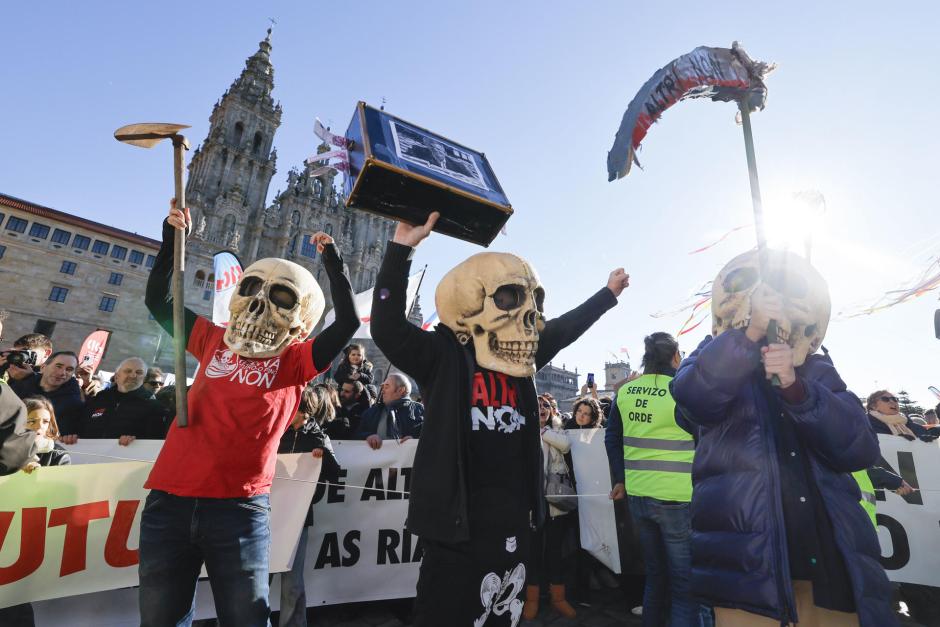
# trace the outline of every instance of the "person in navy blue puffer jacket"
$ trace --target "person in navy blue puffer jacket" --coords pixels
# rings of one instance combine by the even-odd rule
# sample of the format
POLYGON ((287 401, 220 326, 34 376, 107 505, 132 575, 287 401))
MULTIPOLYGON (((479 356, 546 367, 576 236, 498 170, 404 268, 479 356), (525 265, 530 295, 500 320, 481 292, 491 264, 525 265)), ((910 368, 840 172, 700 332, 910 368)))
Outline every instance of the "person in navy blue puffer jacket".
POLYGON ((786 344, 766 344, 767 323, 784 315, 781 296, 761 285, 752 297, 748 328, 735 328, 705 339, 691 356, 682 362, 670 389, 698 442, 693 466, 692 529, 692 590, 703 602, 716 608, 717 625, 775 625, 779 624, 889 626, 897 622, 890 605, 890 585, 879 561, 880 549, 874 528, 859 503, 860 489, 849 473, 874 465, 879 456, 879 444, 863 409, 826 356, 811 355, 794 368, 794 351, 786 344), (774 388, 768 380, 776 373, 781 385, 774 388))

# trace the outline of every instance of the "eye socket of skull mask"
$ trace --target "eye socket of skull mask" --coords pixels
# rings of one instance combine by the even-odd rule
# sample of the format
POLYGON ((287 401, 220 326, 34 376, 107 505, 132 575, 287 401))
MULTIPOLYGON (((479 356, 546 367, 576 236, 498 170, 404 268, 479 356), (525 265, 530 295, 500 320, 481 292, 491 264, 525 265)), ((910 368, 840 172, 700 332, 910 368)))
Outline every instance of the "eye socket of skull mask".
POLYGON ((249 276, 244 278, 238 292, 240 296, 253 296, 258 293, 263 285, 263 280, 257 277, 253 277, 249 276))
POLYGON ((756 269, 752 267, 741 267, 733 270, 726 276, 722 284, 726 292, 731 293, 736 293, 748 290, 755 286, 759 279, 758 273, 756 269))
POLYGON ((269 291, 269 299, 278 307, 290 310, 296 305, 298 299, 297 296, 293 290, 283 285, 273 285, 269 291))
POLYGON ((544 311, 544 306, 545 292, 542 287, 539 287, 534 290, 534 297, 537 310, 541 313, 545 312, 544 311))
POLYGON ((501 286, 495 291, 492 297, 497 308, 503 311, 510 311, 519 307, 525 302, 526 296, 525 286, 510 284, 501 286))

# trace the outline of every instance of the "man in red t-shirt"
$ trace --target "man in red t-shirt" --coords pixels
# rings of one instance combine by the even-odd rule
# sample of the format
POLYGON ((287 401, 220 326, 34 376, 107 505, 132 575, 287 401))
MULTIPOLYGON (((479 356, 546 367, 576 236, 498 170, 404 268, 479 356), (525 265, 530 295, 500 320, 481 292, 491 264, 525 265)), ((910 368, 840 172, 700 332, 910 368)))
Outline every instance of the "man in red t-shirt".
MULTIPOLYGON (((282 259, 262 259, 249 266, 240 279, 230 306, 230 326, 220 327, 186 309, 187 349, 201 364, 188 396, 190 426, 181 429, 174 423, 144 487, 151 489, 142 512, 140 531, 140 609, 142 626, 190 625, 194 613, 196 580, 205 563, 220 623, 266 627, 268 620, 269 499, 279 439, 297 411, 304 386, 326 368, 359 326, 351 285, 333 239, 323 232, 313 236, 329 281, 337 319, 315 338, 303 342, 321 316, 325 300, 313 276, 301 266, 282 259)), ((172 301, 168 295, 172 270, 174 229, 192 230, 189 210, 179 211, 172 205, 163 229, 163 243, 147 283, 146 304, 163 329, 172 334, 172 301)))

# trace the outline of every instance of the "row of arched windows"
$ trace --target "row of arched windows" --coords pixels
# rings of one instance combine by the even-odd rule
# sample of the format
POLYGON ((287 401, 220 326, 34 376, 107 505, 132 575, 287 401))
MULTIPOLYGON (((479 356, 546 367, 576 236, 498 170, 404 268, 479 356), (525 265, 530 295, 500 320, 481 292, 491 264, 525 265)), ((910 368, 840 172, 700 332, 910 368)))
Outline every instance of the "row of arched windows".
MULTIPOLYGON (((241 121, 235 122, 232 138, 234 146, 241 146, 242 138, 244 131, 244 125, 241 121)), ((251 150, 252 154, 259 154, 263 140, 263 134, 259 131, 255 133, 252 143, 252 147, 251 150)))

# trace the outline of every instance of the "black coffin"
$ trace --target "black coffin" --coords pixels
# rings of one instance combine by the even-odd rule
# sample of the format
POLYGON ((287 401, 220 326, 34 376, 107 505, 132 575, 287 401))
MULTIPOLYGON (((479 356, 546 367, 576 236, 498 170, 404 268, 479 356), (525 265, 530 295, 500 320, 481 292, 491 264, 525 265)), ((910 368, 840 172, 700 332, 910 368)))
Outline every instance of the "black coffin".
POLYGON ((347 207, 366 211, 415 225, 423 224, 432 210, 442 213, 433 231, 486 246, 491 243, 513 212, 512 208, 484 155, 359 101, 345 136, 352 142, 349 148, 349 172, 346 178, 347 207))

